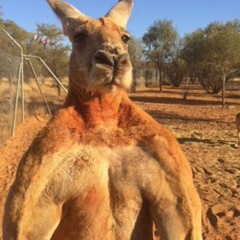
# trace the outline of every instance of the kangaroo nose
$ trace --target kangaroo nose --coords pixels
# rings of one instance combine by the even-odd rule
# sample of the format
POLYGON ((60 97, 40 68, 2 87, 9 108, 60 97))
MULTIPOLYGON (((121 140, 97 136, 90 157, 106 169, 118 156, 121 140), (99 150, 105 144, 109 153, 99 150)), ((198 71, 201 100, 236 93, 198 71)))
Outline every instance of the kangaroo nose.
POLYGON ((99 50, 102 50, 108 52, 110 54, 115 55, 119 55, 121 51, 120 47, 116 44, 112 43, 106 43, 102 44, 99 50))
POLYGON ((107 65, 111 67, 114 67, 115 63, 114 59, 115 57, 116 56, 112 55, 108 52, 103 50, 99 50, 94 56, 94 61, 96 64, 100 64, 107 65))
POLYGON ((94 57, 94 63, 112 67, 112 68, 117 69, 129 64, 130 59, 128 54, 120 49, 117 45, 108 43, 104 43, 95 54, 94 57))

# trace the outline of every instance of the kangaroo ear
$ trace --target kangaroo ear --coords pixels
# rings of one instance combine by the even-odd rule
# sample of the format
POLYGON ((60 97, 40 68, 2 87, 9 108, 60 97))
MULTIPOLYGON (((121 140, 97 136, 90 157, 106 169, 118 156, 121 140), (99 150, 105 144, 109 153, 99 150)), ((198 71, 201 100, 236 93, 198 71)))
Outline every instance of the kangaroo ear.
POLYGON ((73 22, 77 22, 78 24, 82 24, 86 22, 89 18, 82 13, 77 9, 71 5, 65 2, 63 2, 59 0, 47 0, 50 6, 55 13, 58 17, 61 20, 65 36, 66 35, 68 35, 68 31, 71 26, 73 22))
POLYGON ((127 23, 129 19, 133 6, 133 0, 119 0, 117 4, 111 8, 109 12, 104 16, 112 19, 117 25, 121 27, 126 28, 127 23))

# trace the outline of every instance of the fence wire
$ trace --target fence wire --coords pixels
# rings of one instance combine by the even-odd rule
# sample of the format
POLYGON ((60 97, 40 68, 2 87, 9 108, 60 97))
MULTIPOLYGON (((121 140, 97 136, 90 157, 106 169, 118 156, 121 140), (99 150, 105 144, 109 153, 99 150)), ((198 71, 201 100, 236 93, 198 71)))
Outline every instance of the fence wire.
POLYGON ((4 146, 8 139, 12 136, 15 131, 15 128, 22 122, 24 118, 41 115, 48 115, 60 108, 62 106, 67 90, 66 90, 68 83, 67 79, 61 79, 61 81, 55 76, 51 70, 42 59, 36 56, 31 56, 23 55, 14 42, 7 35, 4 31, 0 31, 0 148, 4 146), (19 81, 19 79, 22 77, 24 81, 19 81), (20 63, 23 58, 23 64, 20 63))
POLYGON ((0 148, 11 135, 12 122, 12 118, 14 109, 14 100, 16 96, 16 85, 18 77, 20 61, 19 50, 11 43, 3 32, 0 32, 0 40, 1 38, 0 45, 0 148))

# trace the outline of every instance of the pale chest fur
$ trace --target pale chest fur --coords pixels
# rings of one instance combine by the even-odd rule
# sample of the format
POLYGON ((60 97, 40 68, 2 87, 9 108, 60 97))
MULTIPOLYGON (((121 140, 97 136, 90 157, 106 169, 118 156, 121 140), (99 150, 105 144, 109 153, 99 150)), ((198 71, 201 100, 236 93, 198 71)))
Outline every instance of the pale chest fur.
MULTIPOLYGON (((70 159, 66 159, 64 163, 52 173, 51 177, 47 185, 46 190, 56 196, 49 196, 59 202, 65 202, 62 212, 63 217, 61 223, 56 231, 53 239, 61 239, 60 237, 65 236, 64 239, 96 239, 92 235, 94 231, 94 236, 98 235, 97 239, 130 239, 138 218, 142 215, 147 218, 148 213, 144 212, 140 214, 143 209, 143 196, 148 188, 160 187, 158 186, 152 186, 150 182, 154 177, 155 173, 159 173, 160 169, 154 159, 150 157, 139 146, 135 145, 113 148, 98 146, 93 147, 81 145, 75 145, 67 151, 74 153, 70 159), (80 229, 77 231, 69 231, 72 227, 80 229), (72 236, 68 236, 69 232, 76 235, 72 236)), ((140 220, 139 224, 146 228, 145 224, 149 225, 149 221, 141 222, 140 220)), ((42 196, 48 198, 44 191, 42 196)), ((159 182, 159 174, 156 179, 159 182)), ((162 176, 164 182, 164 173, 162 176)))

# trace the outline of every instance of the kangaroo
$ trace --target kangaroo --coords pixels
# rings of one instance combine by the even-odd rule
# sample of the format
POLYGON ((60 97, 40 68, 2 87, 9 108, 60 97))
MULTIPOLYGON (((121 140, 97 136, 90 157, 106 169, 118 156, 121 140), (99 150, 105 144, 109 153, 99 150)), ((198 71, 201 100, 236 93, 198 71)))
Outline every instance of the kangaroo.
POLYGON ((191 167, 174 135, 162 126, 129 99, 126 90, 130 88, 132 79, 132 67, 128 52, 128 44, 130 37, 126 27, 133 5, 133 0, 121 0, 108 11, 106 15, 95 20, 85 15, 70 4, 57 0, 47 1, 62 23, 64 32, 69 38, 72 44, 72 51, 70 59, 69 87, 64 106, 53 116, 46 126, 38 135, 22 158, 17 171, 16 178, 10 190, 5 207, 3 230, 3 240, 146 240, 153 240, 153 223, 161 239, 168 240, 201 240, 201 201, 193 183, 191 167))

